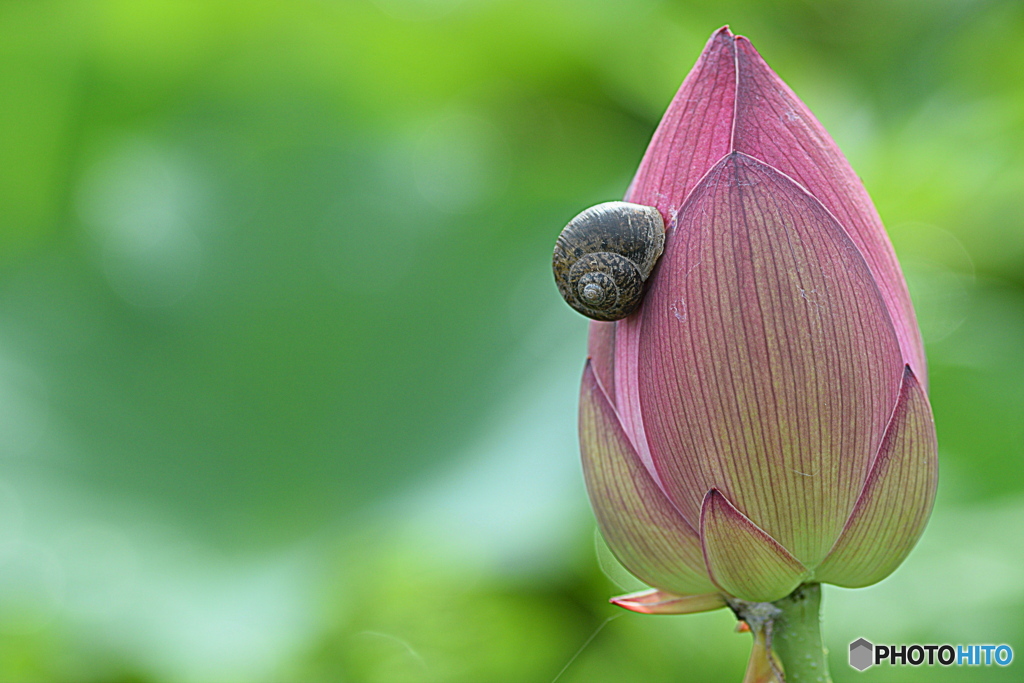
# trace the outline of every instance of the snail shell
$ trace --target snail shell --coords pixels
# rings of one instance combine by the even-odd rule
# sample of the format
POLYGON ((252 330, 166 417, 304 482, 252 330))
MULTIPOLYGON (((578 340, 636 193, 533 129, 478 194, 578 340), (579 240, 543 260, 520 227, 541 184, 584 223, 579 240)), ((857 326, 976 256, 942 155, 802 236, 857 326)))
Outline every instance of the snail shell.
POLYGON ((625 318, 636 309, 642 298, 644 285, 664 247, 665 233, 663 217, 656 208, 618 201, 599 204, 587 209, 571 220, 557 239, 553 257, 553 271, 558 289, 567 303, 583 315, 596 320, 610 321, 625 318))

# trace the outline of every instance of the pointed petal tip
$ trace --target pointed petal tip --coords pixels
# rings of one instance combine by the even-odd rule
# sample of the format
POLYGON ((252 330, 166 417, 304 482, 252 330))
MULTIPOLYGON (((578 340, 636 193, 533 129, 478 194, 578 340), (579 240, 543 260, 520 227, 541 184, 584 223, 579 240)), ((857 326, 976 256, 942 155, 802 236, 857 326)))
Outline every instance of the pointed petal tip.
POLYGON ((903 378, 904 387, 919 387, 924 390, 925 388, 910 364, 908 363, 904 365, 903 378))
POLYGON ((719 499, 724 499, 724 496, 717 487, 710 487, 706 493, 702 502, 700 521, 702 527, 704 522, 704 516, 712 503, 717 503, 719 499))
POLYGON ((918 390, 927 398, 928 390, 926 368, 922 367, 920 373, 914 371, 913 366, 909 363, 905 363, 902 380, 902 391, 905 392, 912 390, 918 390))
POLYGON ((605 400, 610 402, 606 391, 594 367, 594 360, 588 356, 585 362, 581 384, 584 392, 591 391, 596 391, 600 393, 605 400))
POLYGON ((735 35, 731 30, 729 25, 727 24, 712 33, 702 53, 707 53, 718 47, 726 49, 731 49, 733 44, 740 36, 735 35))
POLYGON ((638 613, 672 615, 696 613, 715 610, 726 606, 726 602, 720 594, 712 593, 693 595, 678 595, 656 589, 651 589, 630 594, 614 597, 608 600, 613 604, 638 613))
POLYGON ((741 35, 735 35, 734 38, 736 43, 742 46, 746 50, 756 55, 760 58, 759 54, 752 44, 748 37, 741 35))
POLYGON ((903 377, 903 386, 908 387, 913 387, 919 390, 923 394, 930 407, 928 375, 927 372, 926 359, 922 358, 916 372, 910 362, 905 365, 903 377))
POLYGON ((614 381, 616 322, 592 321, 589 325, 587 347, 587 359, 593 362, 593 371, 598 377, 599 382, 614 404, 615 389, 614 381))

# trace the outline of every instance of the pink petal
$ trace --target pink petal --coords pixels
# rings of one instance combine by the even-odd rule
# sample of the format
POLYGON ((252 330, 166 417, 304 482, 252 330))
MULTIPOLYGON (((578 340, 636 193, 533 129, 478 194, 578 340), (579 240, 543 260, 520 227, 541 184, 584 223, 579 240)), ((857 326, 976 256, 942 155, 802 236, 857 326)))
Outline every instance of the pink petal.
POLYGON ((694 530, 686 523, 652 479, 638 458, 594 373, 592 364, 588 362, 583 377, 580 405, 580 432, 584 474, 593 509, 604 538, 612 552, 628 570, 647 584, 681 595, 702 594, 717 591, 706 575, 699 540, 694 530))
POLYGON ((919 378, 926 384, 924 349, 906 284, 892 247, 879 217, 862 183, 827 132, 792 91, 768 66, 745 37, 735 36, 736 73, 736 117, 732 148, 765 162, 803 186, 825 206, 845 229, 865 259, 882 293, 893 321, 905 358, 919 378))
MULTIPOLYGON (((864 187, 825 130, 779 77, 768 67, 746 39, 723 28, 713 33, 697 63, 687 76, 660 123, 624 199, 660 209, 671 236, 679 210, 702 177, 727 154, 737 150, 766 162, 805 186, 835 216, 862 253, 883 296, 905 359, 926 385, 926 369, 920 336, 904 281, 890 243, 864 187)), ((653 465, 640 406, 636 377, 641 319, 635 315, 615 325, 614 364, 608 380, 601 362, 597 371, 618 409, 625 429, 637 447, 639 455, 659 484, 661 480, 653 465)))
MULTIPOLYGON (((725 27, 714 33, 669 106, 654 134, 636 174, 625 196, 625 201, 656 207, 662 213, 668 232, 673 229, 676 214, 688 195, 710 168, 729 152, 734 104, 735 78, 732 34, 725 27)), ((637 314, 616 324, 614 401, 625 429, 638 449, 639 456, 660 487, 660 478, 653 465, 640 410, 637 379, 638 346, 640 319, 637 314)))
POLYGON ((717 609, 727 606, 724 598, 718 592, 698 595, 681 596, 656 589, 652 589, 612 598, 610 602, 624 608, 635 612, 647 614, 664 614, 668 615, 698 613, 717 609))
MULTIPOLYGON (((624 200, 658 208, 662 212, 669 235, 674 228, 676 214, 693 188, 718 161, 730 152, 735 91, 735 73, 734 38, 726 26, 712 35, 699 58, 673 99, 654 134, 624 200)), ((641 322, 638 314, 617 322, 615 361, 615 402, 625 429, 636 445, 642 460, 660 486, 659 476, 654 469, 640 410, 637 377, 639 338, 641 322)))
POLYGON ((735 91, 735 59, 732 35, 725 26, 712 35, 694 67, 687 76, 668 108, 655 132, 635 177, 626 195, 626 201, 657 207, 663 215, 668 226, 692 189, 711 167, 730 151, 735 91))
POLYGON ((816 580, 852 588, 870 585, 887 577, 907 556, 923 532, 933 504, 936 490, 938 468, 936 434, 930 406, 923 389, 908 365, 899 401, 862 493, 842 534, 829 554, 816 571, 816 580))
POLYGON ((641 322, 639 315, 635 314, 616 323, 614 371, 615 404, 623 428, 633 444, 642 463, 659 487, 662 487, 660 476, 655 469, 645 430, 639 395, 639 333, 641 322))
POLYGON ((926 387, 927 383, 923 345, 906 284, 887 234, 864 186, 832 139, 792 90, 772 71, 745 37, 735 36, 725 27, 714 33, 664 115, 626 195, 626 200, 659 208, 670 231, 674 217, 696 184, 723 156, 737 150, 771 165, 806 188, 833 214, 862 253, 884 297, 905 358, 926 387))
POLYGON ((792 180, 747 155, 735 153, 720 162, 692 194, 679 216, 641 312, 638 362, 639 398, 653 462, 666 492, 687 521, 696 522, 705 491, 716 488, 806 565, 819 563, 841 531, 860 492, 872 457, 882 438, 898 394, 903 365, 897 339, 884 302, 861 255, 831 214, 792 180))
POLYGON ((729 594, 748 601, 767 602, 777 600, 791 593, 810 573, 804 566, 776 541, 735 508, 719 491, 712 488, 705 497, 701 512, 701 538, 708 570, 716 584, 729 594))

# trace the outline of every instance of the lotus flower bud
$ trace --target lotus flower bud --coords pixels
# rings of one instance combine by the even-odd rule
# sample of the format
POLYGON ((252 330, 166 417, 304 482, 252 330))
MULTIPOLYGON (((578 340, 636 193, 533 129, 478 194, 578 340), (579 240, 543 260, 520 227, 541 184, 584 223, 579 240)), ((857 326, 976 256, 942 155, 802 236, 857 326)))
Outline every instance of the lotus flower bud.
POLYGON ((640 307, 624 320, 592 323, 580 405, 581 449, 588 492, 603 536, 622 564, 654 590, 617 600, 632 610, 658 613, 709 610, 731 598, 759 602, 776 601, 808 581, 858 588, 884 579, 903 561, 923 531, 933 503, 937 478, 937 450, 921 339, 905 283, 887 235, 862 184, 825 130, 747 41, 724 28, 714 34, 661 121, 624 200, 658 209, 666 225, 664 251, 650 276, 640 307))

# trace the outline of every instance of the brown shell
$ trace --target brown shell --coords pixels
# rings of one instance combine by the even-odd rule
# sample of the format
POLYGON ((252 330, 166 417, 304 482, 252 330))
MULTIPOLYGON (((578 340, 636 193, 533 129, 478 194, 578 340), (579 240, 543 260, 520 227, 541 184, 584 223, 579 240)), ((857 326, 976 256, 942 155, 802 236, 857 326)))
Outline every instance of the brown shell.
POLYGON ((636 309, 642 298, 644 285, 664 247, 665 233, 663 217, 656 208, 618 201, 599 204, 587 209, 571 220, 559 236, 554 249, 553 270, 558 289, 568 304, 591 319, 609 321, 625 318, 636 309))

